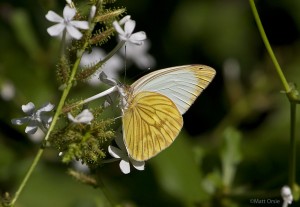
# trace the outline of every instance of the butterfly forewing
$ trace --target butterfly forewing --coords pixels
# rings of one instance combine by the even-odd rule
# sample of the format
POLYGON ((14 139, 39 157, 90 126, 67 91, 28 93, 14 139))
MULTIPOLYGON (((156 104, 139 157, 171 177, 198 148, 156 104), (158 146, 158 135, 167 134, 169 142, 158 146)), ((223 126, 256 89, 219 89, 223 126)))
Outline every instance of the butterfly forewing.
POLYGON ((161 94, 153 92, 143 91, 145 92, 140 92, 131 98, 129 106, 124 112, 123 117, 123 124, 124 142, 130 156, 135 160, 142 161, 147 160, 154 156, 170 145, 178 135, 183 125, 183 120, 181 114, 171 99, 161 94))
POLYGON ((149 91, 156 92, 162 94, 166 96, 173 101, 181 114, 184 114, 199 95, 207 86, 211 81, 215 75, 215 70, 209 66, 201 65, 188 65, 184 66, 180 66, 163 69, 150 73, 146 75, 139 79, 131 85, 133 92, 133 96, 143 91, 149 91))

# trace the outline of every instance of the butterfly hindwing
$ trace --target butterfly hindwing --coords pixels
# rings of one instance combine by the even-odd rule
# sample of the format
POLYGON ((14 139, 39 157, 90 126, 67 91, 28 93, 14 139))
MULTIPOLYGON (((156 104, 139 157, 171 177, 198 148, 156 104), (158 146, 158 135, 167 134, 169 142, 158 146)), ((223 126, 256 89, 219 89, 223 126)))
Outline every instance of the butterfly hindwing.
POLYGON ((161 94, 153 92, 144 91, 134 95, 130 101, 129 108, 124 111, 123 118, 123 124, 124 142, 130 156, 135 160, 142 161, 147 160, 154 156, 170 145, 178 135, 183 125, 183 119, 181 114, 171 99, 161 94))

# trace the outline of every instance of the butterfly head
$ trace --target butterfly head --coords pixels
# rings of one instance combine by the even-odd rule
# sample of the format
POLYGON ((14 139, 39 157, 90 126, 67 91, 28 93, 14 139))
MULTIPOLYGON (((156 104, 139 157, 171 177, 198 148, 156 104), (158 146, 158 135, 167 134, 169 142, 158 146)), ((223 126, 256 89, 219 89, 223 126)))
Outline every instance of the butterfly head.
POLYGON ((117 86, 120 97, 120 106, 122 110, 123 112, 123 110, 127 110, 130 104, 130 100, 132 96, 132 90, 130 86, 122 84, 123 83, 119 83, 117 86))

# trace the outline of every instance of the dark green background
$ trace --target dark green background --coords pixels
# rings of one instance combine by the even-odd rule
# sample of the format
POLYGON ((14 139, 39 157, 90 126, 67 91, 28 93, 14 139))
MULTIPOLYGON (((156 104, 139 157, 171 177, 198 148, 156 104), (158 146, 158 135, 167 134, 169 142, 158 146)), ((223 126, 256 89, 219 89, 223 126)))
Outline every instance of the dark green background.
MULTIPOLYGON (((134 171, 128 175, 122 175, 116 162, 100 169, 100 175, 107 190, 115 203, 137 206, 260 206, 249 202, 251 198, 280 199, 280 188, 288 182, 289 122, 289 104, 284 94, 280 93, 283 88, 259 35, 248 1, 232 0, 168 0, 162 1, 142 0, 119 0, 116 5, 127 7, 127 11, 137 23, 136 31, 145 31, 152 44, 149 52, 155 57, 158 68, 195 63, 209 65, 216 69, 217 75, 211 84, 184 116, 185 126, 180 135, 172 146, 148 162, 144 171, 134 171), (240 66, 240 76, 231 80, 223 71, 224 63, 229 60, 235 60, 240 66), (236 172, 230 186, 224 186, 222 166, 227 158, 236 172)), ((20 106, 31 101, 38 106, 48 101, 57 104, 60 96, 55 76, 59 41, 47 35, 46 28, 53 24, 44 19, 48 10, 54 10, 61 15, 64 5, 64 1, 39 0, 15 1, 0 2, 0 87, 7 80, 11 81, 16 89, 16 96, 10 101, 0 100, 0 191, 14 192, 37 152, 39 145, 30 141, 24 133, 24 127, 12 126, 10 122, 12 118, 23 116, 20 106)), ((15 206, 34 207, 40 206, 79 207, 110 206, 101 189, 85 186, 66 174, 68 166, 61 164, 56 151, 47 150, 15 206)), ((300 78, 300 44, 299 39, 300 17, 300 2, 291 0, 283 1, 256 1, 263 25, 288 81, 298 83, 300 78)), ((72 92, 72 97, 84 98, 97 93, 102 89, 81 85, 72 92)), ((142 72, 133 66, 127 70, 128 83, 134 77, 140 76, 142 72)), ((106 48, 116 44, 113 38, 106 48)), ((299 131, 297 127, 296 135, 299 139, 299 131)))

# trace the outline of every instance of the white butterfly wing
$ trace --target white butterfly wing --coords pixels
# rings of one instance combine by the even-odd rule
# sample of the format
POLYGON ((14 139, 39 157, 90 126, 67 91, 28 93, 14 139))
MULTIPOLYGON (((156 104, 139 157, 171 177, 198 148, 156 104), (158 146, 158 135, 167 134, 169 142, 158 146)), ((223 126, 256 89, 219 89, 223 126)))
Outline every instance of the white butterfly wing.
POLYGON ((200 94, 208 85, 211 81, 215 75, 215 70, 209 66, 201 65, 187 65, 183 66, 180 66, 163 69, 152 72, 146 75, 139 79, 131 85, 133 92, 133 96, 143 91, 148 91, 160 93, 168 97, 174 102, 178 109, 181 114, 183 114, 188 110, 191 105, 200 94))

